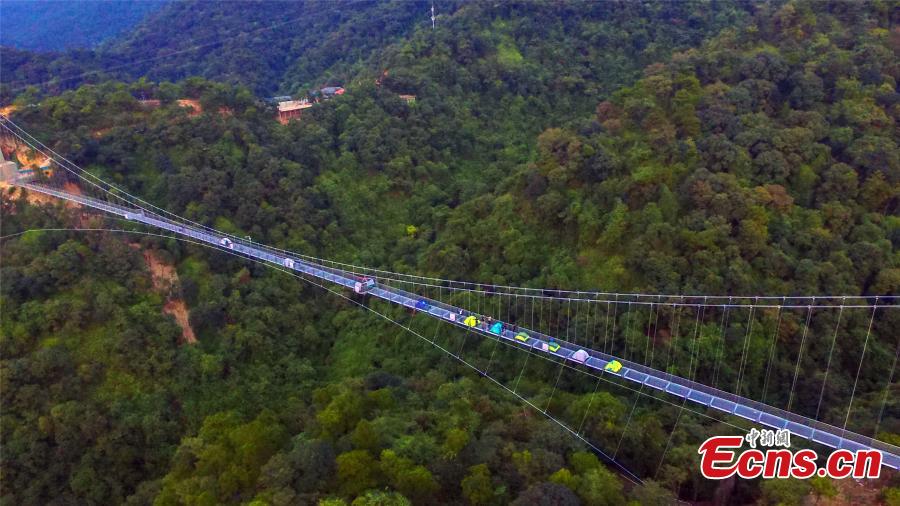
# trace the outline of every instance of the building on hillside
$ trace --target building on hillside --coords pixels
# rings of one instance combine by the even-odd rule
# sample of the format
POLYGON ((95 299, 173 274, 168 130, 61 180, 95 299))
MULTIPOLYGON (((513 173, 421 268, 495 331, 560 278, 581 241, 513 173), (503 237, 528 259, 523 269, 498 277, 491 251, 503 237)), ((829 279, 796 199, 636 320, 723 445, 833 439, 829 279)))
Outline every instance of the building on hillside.
POLYGON ((325 87, 320 90, 321 94, 324 98, 333 98, 334 96, 343 95, 345 92, 345 88, 337 86, 339 87, 325 87))
POLYGON ((18 179, 19 177, 18 167, 16 163, 12 161, 6 161, 1 149, 0 152, 0 181, 5 182, 12 182, 18 179))
MULTIPOLYGON (((174 101, 180 107, 188 110, 188 114, 193 116, 198 115, 202 112, 202 107, 198 99, 178 99, 174 101)), ((138 101, 138 105, 144 109, 156 109, 163 106, 163 102, 158 99, 143 99, 138 101)))
POLYGON ((328 100, 333 98, 336 96, 345 94, 346 90, 342 87, 338 86, 328 86, 330 87, 325 87, 309 92, 310 99, 316 102, 319 102, 323 100, 328 100))
POLYGON ((276 105, 283 102, 287 102, 293 100, 292 96, 273 96, 275 97, 270 97, 264 100, 268 103, 273 104, 271 105, 276 105))
POLYGON ((151 109, 159 108, 161 105, 161 101, 157 99, 145 99, 143 100, 138 100, 139 106, 144 108, 151 109))
POLYGON ((6 161, 0 149, 0 181, 7 183, 25 183, 33 181, 37 178, 38 171, 48 178, 52 175, 51 164, 49 159, 45 161, 36 169, 32 166, 21 166, 14 161, 6 161))
POLYGON ((404 94, 400 94, 399 97, 400 99, 405 101, 408 104, 413 104, 416 100, 416 95, 404 94))
POLYGON ((313 106, 308 100, 300 100, 298 101, 290 100, 288 101, 279 102, 277 106, 278 113, 277 118, 281 124, 287 124, 290 120, 300 118, 303 110, 313 106))

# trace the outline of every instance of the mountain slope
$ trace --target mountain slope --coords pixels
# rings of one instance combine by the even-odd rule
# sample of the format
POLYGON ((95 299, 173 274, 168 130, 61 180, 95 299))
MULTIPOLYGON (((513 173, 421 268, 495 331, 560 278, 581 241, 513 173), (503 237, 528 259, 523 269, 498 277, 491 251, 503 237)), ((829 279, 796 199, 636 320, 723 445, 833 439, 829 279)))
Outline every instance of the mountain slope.
MULTIPOLYGON (((301 120, 282 127, 242 88, 193 78, 175 85, 105 83, 46 98, 15 118, 81 165, 172 211, 234 233, 311 255, 405 272, 490 283, 592 289, 738 293, 898 293, 897 160, 897 36, 891 17, 896 5, 801 2, 782 4, 683 3, 465 4, 439 20, 437 31, 424 26, 364 56, 332 59, 334 51, 291 53, 280 89, 297 89, 333 74, 347 85, 348 93, 311 109, 301 120), (192 117, 171 101, 180 97, 198 98, 206 112, 192 117), (156 110, 142 109, 134 99, 144 93, 164 101, 156 110), (398 92, 418 95, 413 105, 398 99, 398 92)), ((294 504, 301 503, 491 504, 551 502, 561 504, 673 503, 673 494, 694 502, 800 503, 826 482, 748 481, 732 489, 700 479, 696 466, 697 441, 735 428, 530 361, 522 386, 595 439, 631 469, 662 482, 628 489, 572 438, 435 350, 352 304, 240 260, 158 238, 142 242, 172 256, 199 345, 177 346, 178 333, 128 246, 115 238, 43 235, 4 240, 2 339, 4 471, 10 502, 294 504)), ((815 411, 822 378, 806 366, 825 360, 821 336, 841 336, 824 397, 842 399, 860 374, 850 429, 872 431, 886 397, 879 437, 896 442, 900 428, 896 399, 885 396, 898 316, 880 307, 869 337, 862 312, 816 313, 797 386, 797 410, 815 411), (856 370, 864 339, 868 347, 865 369, 856 370)), ((785 349, 771 365, 778 386, 791 384, 803 327, 802 312, 760 311, 724 323, 698 329, 703 340, 695 356, 689 339, 659 339, 657 353, 712 363, 715 342, 726 343, 721 375, 734 379, 742 342, 748 342, 745 390, 763 389, 767 346, 774 335, 785 349)), ((78 216, 5 199, 3 235, 26 228, 58 226, 78 216)), ((397 310, 392 315, 433 340, 490 354, 491 343, 456 335, 397 310)), ((640 350, 651 331, 648 318, 611 331, 627 349, 640 350)), ((492 362, 491 374, 514 379, 524 368, 522 355, 492 362)), ((205 69, 229 69, 229 55, 209 52, 198 65, 205 69)), ((673 336, 673 314, 657 311, 659 335, 673 336)), ((822 418, 840 423, 846 403, 828 402, 822 418)), ((673 360, 672 371, 684 373, 684 362, 673 360)), ((783 403, 786 387, 768 400, 783 403)))
POLYGON ((518 78, 537 68, 519 65, 521 48, 533 43, 540 47, 552 42, 553 50, 531 50, 529 61, 549 66, 542 73, 562 64, 588 64, 603 71, 567 77, 576 81, 619 74, 623 67, 637 68, 664 56, 674 49, 691 46, 737 19, 745 9, 702 2, 606 2, 582 5, 578 8, 532 2, 493 4, 482 2, 444 2, 437 4, 438 30, 432 33, 428 20, 430 3, 417 1, 363 1, 346 4, 308 0, 301 2, 241 2, 240 10, 227 3, 192 1, 170 3, 132 30, 97 51, 50 55, 22 55, 4 47, 0 62, 7 95, 21 92, 28 83, 44 83, 50 93, 75 87, 82 82, 98 82, 113 77, 129 81, 145 75, 152 80, 179 80, 193 75, 246 86, 260 94, 295 93, 314 85, 346 83, 367 66, 371 74, 400 62, 388 60, 387 47, 406 38, 413 44, 402 51, 423 54, 434 44, 458 54, 457 64, 468 64, 500 47, 504 67, 518 78), (614 50, 605 63, 600 47, 614 50), (665 21, 648 28, 646 20, 665 21), (557 41, 540 35, 565 37, 557 41))
POLYGON ((135 26, 149 14, 163 7, 167 0, 119 0, 115 1, 83 0, 77 2, 5 0, 0 4, 0 45, 35 51, 59 51, 76 48, 91 48, 135 26))
POLYGON ((299 58, 304 58, 303 85, 310 84, 337 60, 349 65, 366 59, 372 51, 405 34, 428 17, 426 3, 399 1, 383 2, 368 0, 348 4, 314 0, 295 2, 273 1, 211 2, 192 0, 171 3, 147 18, 132 31, 87 55, 82 52, 24 58, 7 48, 2 53, 3 82, 20 92, 29 83, 51 81, 48 90, 70 89, 84 82, 97 82, 113 77, 130 81, 145 76, 155 81, 167 80, 176 81, 192 76, 201 76, 220 81, 244 85, 261 94, 272 94, 280 90, 283 73, 299 58))

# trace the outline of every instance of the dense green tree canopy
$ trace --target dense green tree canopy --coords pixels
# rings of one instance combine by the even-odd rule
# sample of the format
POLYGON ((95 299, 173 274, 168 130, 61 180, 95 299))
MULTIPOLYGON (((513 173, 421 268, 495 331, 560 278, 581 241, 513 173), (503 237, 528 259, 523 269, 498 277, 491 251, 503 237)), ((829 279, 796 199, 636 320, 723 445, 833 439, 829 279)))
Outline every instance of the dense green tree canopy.
MULTIPOLYGON (((206 225, 306 254, 396 271, 480 282, 560 288, 710 294, 898 294, 900 170, 896 3, 796 2, 732 4, 715 2, 439 3, 438 29, 431 31, 425 4, 394 2, 276 4, 175 3, 102 51, 40 57, 3 48, 4 84, 107 70, 64 86, 2 90, 18 107, 12 118, 82 167, 160 206, 206 225), (301 93, 324 84, 344 84, 346 94, 315 105, 298 120, 282 126, 255 93, 301 93), (168 55, 189 43, 189 26, 199 40, 218 40, 240 28, 248 32, 197 52, 168 55), (116 62, 134 62, 139 56, 161 58, 116 71, 116 62), (177 99, 199 100, 199 115, 179 106, 177 99)), ((42 232, 3 239, 0 332, 4 503, 153 504, 623 504, 667 504, 674 500, 786 503, 832 490, 822 484, 746 482, 731 488, 700 479, 695 463, 698 440, 734 429, 659 401, 638 404, 633 395, 538 362, 518 387, 562 417, 582 423, 585 435, 644 477, 657 478, 635 488, 568 433, 410 334, 344 300, 259 265, 169 239, 117 233, 42 232), (189 346, 165 307, 183 300, 198 342, 189 346), (166 291, 156 287, 145 253, 173 267, 178 281, 166 291)), ((2 233, 106 223, 70 208, 3 196, 2 233)), ((418 333, 492 354, 488 343, 443 331, 420 317, 378 306, 418 333)), ((878 409, 885 384, 876 367, 861 372, 859 410, 878 409)), ((863 342, 866 320, 848 315, 843 322, 822 322, 848 349, 863 342)), ((759 314, 755 333, 737 323, 722 337, 730 344, 776 334, 771 315, 759 314)), ((833 366, 833 390, 849 391, 858 362, 843 357, 833 366)), ((900 430, 896 399, 890 395, 880 437, 896 443, 900 430)), ((523 357, 511 354, 491 371, 515 378, 523 357)), ((873 342, 872 363, 891 363, 893 345, 873 342)), ((792 369, 791 357, 778 357, 776 382, 792 369)), ((791 340, 802 324, 791 315, 781 338, 791 340)), ((883 334, 900 324, 896 317, 877 322, 883 334)), ((749 370, 764 368, 761 352, 750 355, 749 370)), ((701 340, 701 357, 713 353, 711 340, 701 340)), ((816 407, 803 393, 798 409, 816 407)), ((885 498, 898 495, 885 483, 885 498)))

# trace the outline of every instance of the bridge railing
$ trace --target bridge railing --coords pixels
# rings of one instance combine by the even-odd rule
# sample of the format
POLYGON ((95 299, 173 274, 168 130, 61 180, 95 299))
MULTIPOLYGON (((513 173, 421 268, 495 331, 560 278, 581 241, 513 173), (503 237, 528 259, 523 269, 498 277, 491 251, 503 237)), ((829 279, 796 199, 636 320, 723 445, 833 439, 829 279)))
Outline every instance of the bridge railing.
MULTIPOLYGON (((871 448, 882 451, 885 464, 900 470, 900 448, 894 445, 734 394, 601 352, 581 347, 574 343, 523 327, 518 327, 532 338, 545 343, 553 339, 560 344, 559 352, 550 354, 562 359, 596 369, 605 374, 604 366, 614 359, 624 366, 616 376, 646 386, 737 416, 778 429, 788 429, 799 436, 827 446, 852 450, 871 448), (572 359, 577 350, 584 350, 590 357, 583 361, 572 359)), ((224 249, 220 242, 226 235, 202 229, 136 208, 131 208, 34 184, 22 184, 27 188, 88 206, 195 238, 224 249)), ((228 236, 233 243, 227 249, 283 267, 286 259, 291 259, 298 270, 349 288, 353 287, 354 281, 364 274, 324 265, 264 245, 228 236)), ((434 315, 465 328, 462 321, 466 316, 474 315, 483 321, 484 316, 428 297, 386 285, 378 285, 380 297, 393 302, 401 301, 408 307, 414 308, 416 300, 424 300, 432 308, 440 308, 443 312, 434 315), (461 317, 451 319, 450 312, 461 317)), ((485 328, 467 328, 491 337, 496 336, 485 328)), ((505 338, 515 344, 516 340, 502 333, 497 339, 505 338)), ((535 350, 534 344, 526 347, 535 350)), ((509 323, 500 321, 508 327, 509 323)))
MULTIPOLYGON (((592 358, 600 361, 602 374, 602 366, 614 359, 623 365, 623 372, 617 376, 691 401, 717 410, 777 429, 788 429, 795 435, 835 449, 845 449, 853 451, 870 448, 879 450, 884 454, 885 463, 896 469, 900 467, 900 448, 892 444, 801 415, 797 414, 732 393, 608 354, 578 345, 569 341, 523 327, 518 325, 516 329, 525 332, 531 337, 546 342, 552 339, 561 345, 560 354, 553 354, 558 357, 591 367, 590 358, 583 362, 569 359, 576 350, 584 350, 592 358), (665 380, 660 382, 652 379, 665 380)), ((430 306, 439 307, 449 312, 459 313, 460 308, 440 301, 398 288, 380 285, 383 290, 414 300, 425 300, 430 306)), ((486 316, 470 311, 462 310, 460 321, 467 316, 474 315, 482 322, 486 316)), ((320 266, 336 274, 363 275, 350 271, 320 266)), ((481 326, 471 329, 494 338, 487 328, 481 326)), ((509 323, 495 318, 507 328, 512 328, 509 323)))

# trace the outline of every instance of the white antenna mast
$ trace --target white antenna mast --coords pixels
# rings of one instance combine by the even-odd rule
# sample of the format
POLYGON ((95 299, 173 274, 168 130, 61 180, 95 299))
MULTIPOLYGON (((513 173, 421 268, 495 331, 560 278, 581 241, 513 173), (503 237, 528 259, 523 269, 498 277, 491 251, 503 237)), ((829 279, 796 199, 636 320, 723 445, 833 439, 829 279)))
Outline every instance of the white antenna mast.
POLYGON ((435 27, 435 14, 434 5, 432 2, 431 9, 431 14, 432 28, 434 31, 435 27))

